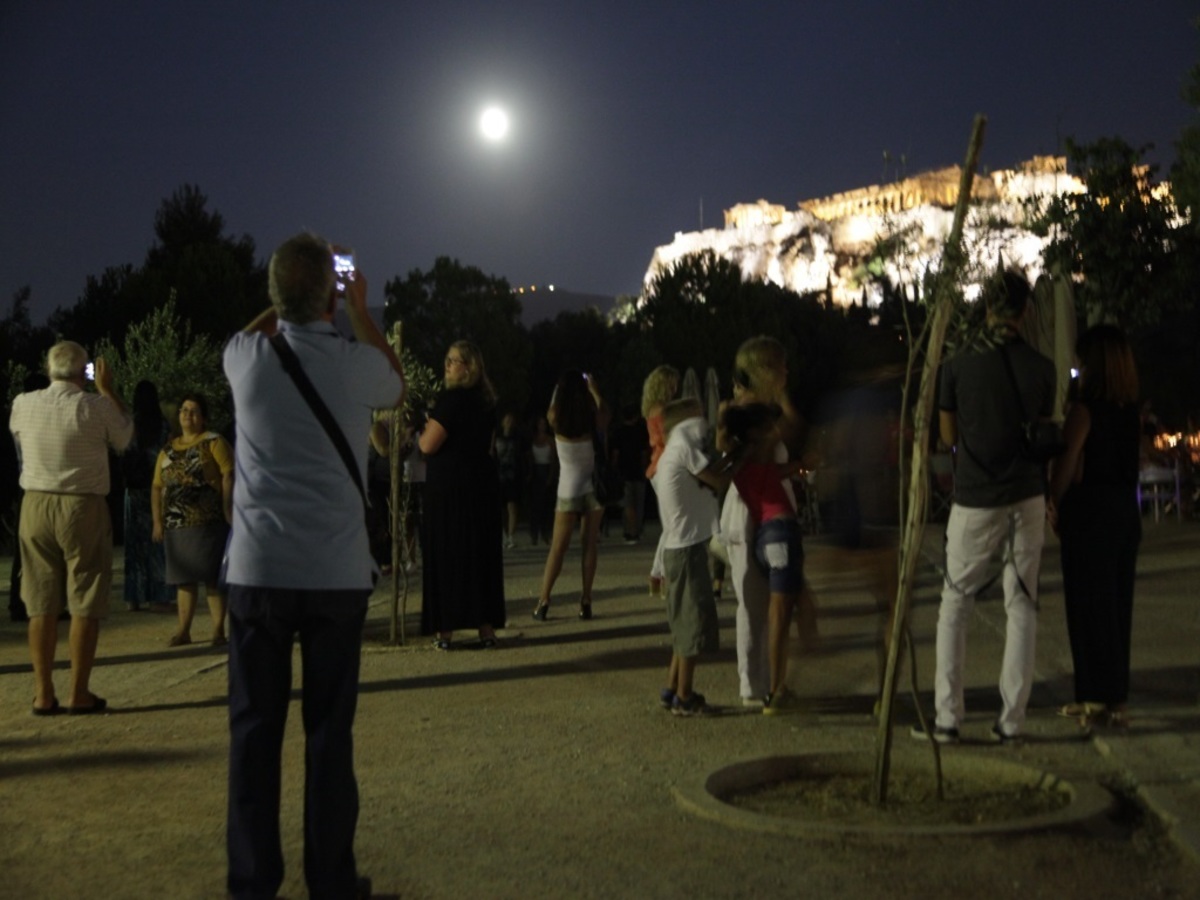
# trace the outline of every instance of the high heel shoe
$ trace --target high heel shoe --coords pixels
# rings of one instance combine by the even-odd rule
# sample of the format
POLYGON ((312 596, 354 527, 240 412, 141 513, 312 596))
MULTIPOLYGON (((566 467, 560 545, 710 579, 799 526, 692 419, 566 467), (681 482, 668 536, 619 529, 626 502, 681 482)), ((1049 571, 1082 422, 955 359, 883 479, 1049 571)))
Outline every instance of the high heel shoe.
POLYGON ((550 604, 539 604, 532 614, 532 619, 539 621, 546 621, 549 605, 550 604))
POLYGON ((582 620, 592 620, 592 608, 590 602, 584 603, 581 602, 580 607, 579 618, 582 620))

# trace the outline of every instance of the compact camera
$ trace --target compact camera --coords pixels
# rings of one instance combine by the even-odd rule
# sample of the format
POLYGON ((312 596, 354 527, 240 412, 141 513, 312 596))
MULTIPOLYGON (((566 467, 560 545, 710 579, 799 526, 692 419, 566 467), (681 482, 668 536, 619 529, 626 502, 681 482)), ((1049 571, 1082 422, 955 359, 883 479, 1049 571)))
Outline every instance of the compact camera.
POLYGON ((336 288, 339 293, 344 293, 347 282, 353 280, 356 267, 353 251, 335 252, 333 258, 334 269, 336 278, 336 288))

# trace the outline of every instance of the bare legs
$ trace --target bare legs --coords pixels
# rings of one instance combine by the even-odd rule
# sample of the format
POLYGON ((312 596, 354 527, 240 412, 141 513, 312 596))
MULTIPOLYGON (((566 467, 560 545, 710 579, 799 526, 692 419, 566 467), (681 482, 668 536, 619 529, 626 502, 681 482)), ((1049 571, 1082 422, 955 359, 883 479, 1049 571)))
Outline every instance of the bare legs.
POLYGON ((775 696, 785 687, 788 667, 788 638, 792 612, 797 598, 792 594, 772 591, 770 595, 768 619, 769 628, 768 647, 771 687, 771 695, 775 696))
POLYGON ((673 651, 671 662, 668 671, 668 687, 681 701, 689 699, 692 695, 696 657, 684 657, 673 651))
POLYGON ((590 607, 592 587, 596 571, 598 554, 597 543, 603 510, 596 510, 585 514, 556 511, 550 545, 543 576, 538 606, 539 611, 548 608, 553 587, 561 572, 565 556, 570 544, 571 536, 577 524, 582 521, 581 533, 582 549, 582 581, 581 604, 590 607))
POLYGON ((583 518, 581 533, 582 549, 582 582, 581 603, 590 606, 592 589, 597 566, 598 552, 598 539, 600 528, 604 515, 604 510, 600 509, 589 513, 583 518))
POLYGON ((58 636, 57 627, 57 615, 37 615, 29 617, 28 638, 34 672, 35 684, 34 706, 40 709, 47 709, 53 706, 56 696, 52 678, 58 636))
POLYGON ((505 542, 507 547, 511 547, 515 545, 515 537, 518 521, 518 502, 509 500, 506 504, 505 542))
MULTIPOLYGON (((101 620, 82 616, 72 616, 69 634, 71 673, 68 707, 83 708, 93 705, 95 701, 90 691, 90 676, 95 659, 101 620)), ((35 680, 34 707, 47 710, 54 705, 56 697, 52 676, 58 638, 58 615, 31 616, 28 628, 28 635, 35 680)))
MULTIPOLYGON (((190 631, 196 608, 197 592, 198 585, 196 583, 177 586, 177 600, 179 623, 179 628, 169 641, 169 646, 183 646, 191 643, 190 631)), ((215 645, 222 645, 227 642, 225 632, 226 604, 224 594, 205 585, 206 598, 213 624, 213 636, 212 640, 215 645)))
POLYGON ((70 695, 69 707, 81 708, 93 705, 95 700, 89 689, 90 674, 93 667, 97 649, 100 620, 81 616, 72 616, 69 635, 69 640, 72 666, 71 670, 70 695))

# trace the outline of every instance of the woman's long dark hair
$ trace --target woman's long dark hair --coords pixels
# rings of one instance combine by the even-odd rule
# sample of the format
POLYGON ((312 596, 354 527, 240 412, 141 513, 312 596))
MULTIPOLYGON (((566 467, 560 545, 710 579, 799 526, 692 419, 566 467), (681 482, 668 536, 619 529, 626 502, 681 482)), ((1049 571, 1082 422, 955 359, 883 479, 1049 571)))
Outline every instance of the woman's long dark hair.
POLYGON ((555 415, 554 431, 559 436, 569 439, 576 439, 592 434, 595 429, 597 408, 583 373, 577 370, 566 370, 560 377, 557 384, 554 401, 555 415))

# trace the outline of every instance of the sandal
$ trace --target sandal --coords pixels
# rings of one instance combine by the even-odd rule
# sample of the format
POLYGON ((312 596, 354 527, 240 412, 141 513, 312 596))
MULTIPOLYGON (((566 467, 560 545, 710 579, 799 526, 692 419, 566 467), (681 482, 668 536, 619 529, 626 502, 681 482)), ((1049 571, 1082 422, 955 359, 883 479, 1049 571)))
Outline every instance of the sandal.
POLYGON ((592 608, 590 600, 586 602, 581 601, 580 607, 579 618, 582 620, 592 620, 592 608))
POLYGON ((1057 715, 1066 718, 1079 719, 1096 715, 1104 712, 1106 708, 1104 704, 1087 702, 1068 703, 1057 710, 1057 715))
POLYGON ((545 604, 539 604, 532 614, 532 619, 539 621, 546 621, 549 607, 549 603, 545 604))
POLYGON ((169 640, 167 646, 170 648, 188 645, 192 643, 190 635, 174 634, 169 640))

